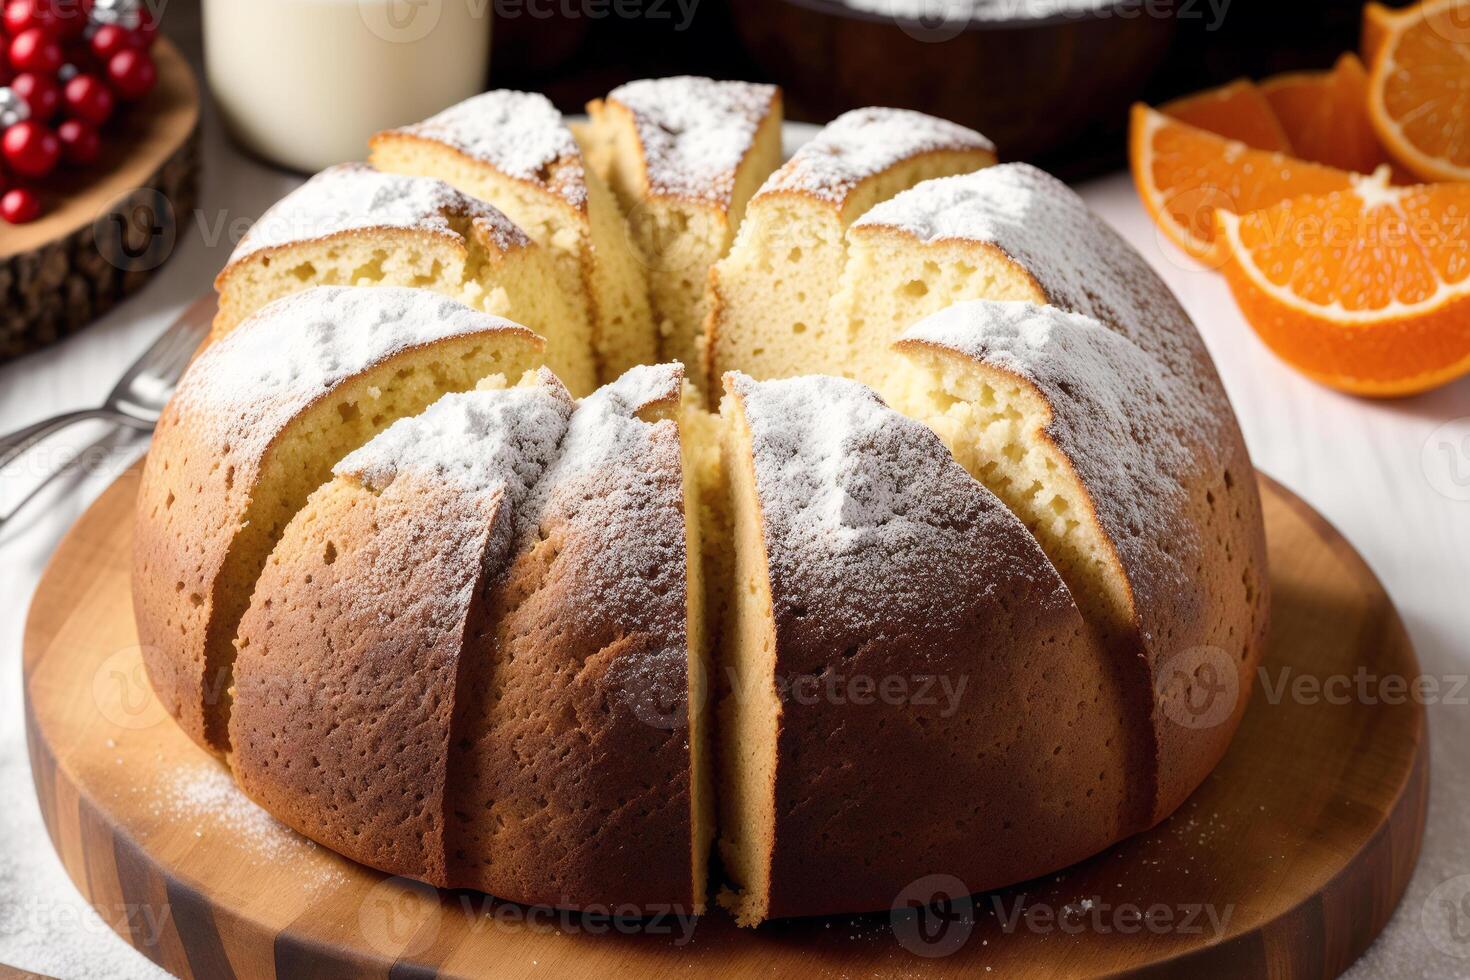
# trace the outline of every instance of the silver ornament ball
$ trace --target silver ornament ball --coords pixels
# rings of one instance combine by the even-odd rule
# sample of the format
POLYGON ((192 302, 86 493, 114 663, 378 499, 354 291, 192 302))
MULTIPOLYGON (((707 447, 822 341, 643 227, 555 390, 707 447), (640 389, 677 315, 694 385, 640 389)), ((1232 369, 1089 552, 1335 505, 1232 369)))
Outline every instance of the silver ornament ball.
POLYGON ((143 23, 143 10, 141 0, 95 0, 90 17, 94 23, 113 25, 126 30, 137 30, 143 23))
POLYGON ((30 110, 28 104, 10 87, 0 87, 0 131, 30 119, 30 110))

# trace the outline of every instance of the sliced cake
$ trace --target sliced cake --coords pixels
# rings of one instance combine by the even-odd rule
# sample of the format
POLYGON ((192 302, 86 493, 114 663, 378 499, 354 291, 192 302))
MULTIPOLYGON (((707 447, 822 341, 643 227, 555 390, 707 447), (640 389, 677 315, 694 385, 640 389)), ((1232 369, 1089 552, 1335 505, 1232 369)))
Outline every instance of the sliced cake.
POLYGON ((704 633, 698 511, 689 505, 679 424, 682 371, 675 365, 637 368, 577 404, 558 453, 528 498, 507 569, 485 597, 486 625, 464 656, 471 667, 459 692, 450 769, 457 774, 448 803, 450 883, 531 904, 703 910, 713 816, 707 775, 709 735, 704 710, 704 633))
POLYGON ((445 850, 445 801, 451 779, 451 727, 461 675, 476 668, 462 654, 482 626, 479 603, 491 580, 504 572, 524 502, 558 449, 574 404, 561 383, 544 369, 527 387, 448 394, 422 414, 401 420, 333 467, 334 479, 316 491, 287 526, 257 584, 254 601, 240 624, 231 721, 231 765, 244 792, 294 829, 365 865, 443 886, 449 883, 445 850))
POLYGON ((324 170, 268 210, 243 239, 216 281, 220 306, 211 337, 216 340, 269 301, 316 285, 407 286, 431 289, 480 310, 521 323, 547 339, 547 363, 575 394, 585 394, 597 385, 586 310, 558 288, 552 253, 532 240, 499 211, 435 179, 386 174, 360 164, 348 164, 324 170))
POLYGON ((615 197, 596 173, 585 166, 576 140, 551 102, 539 94, 497 90, 478 95, 418 124, 378 134, 371 140, 371 164, 384 171, 436 177, 498 208, 538 243, 555 253, 557 278, 563 292, 587 312, 601 380, 610 381, 632 366, 657 360, 657 343, 650 313, 641 257, 632 242, 615 197))
POLYGON ((1126 722, 1107 676, 1111 665, 1093 643, 1065 586, 1026 528, 994 496, 962 469, 930 430, 886 407, 869 388, 843 379, 810 377, 761 382, 733 373, 726 378, 726 470, 730 478, 735 574, 721 657, 729 688, 720 705, 721 857, 736 886, 721 899, 745 926, 773 917, 887 909, 906 886, 928 873, 950 874, 976 892, 1067 865, 1118 838, 1125 794, 1126 722))
POLYGON ((481 313, 432 292, 385 287, 370 289, 321 287, 275 301, 197 357, 184 376, 157 427, 139 491, 134 562, 134 602, 140 643, 155 693, 191 737, 216 752, 227 749, 228 696, 237 627, 265 562, 285 526, 343 457, 403 416, 416 414, 445 393, 472 388, 486 376, 518 377, 541 359, 542 340, 521 326, 481 313))
POLYGON ((872 206, 923 180, 976 170, 994 163, 993 146, 979 134, 955 124, 904 109, 870 108, 850 111, 829 124, 763 184, 751 201, 730 253, 711 270, 707 331, 710 348, 710 391, 719 391, 719 377, 735 368, 760 379, 836 371, 842 349, 826 336, 825 317, 829 298, 843 270, 846 249, 844 235, 849 225, 872 206))
POLYGON ((580 134, 589 162, 615 191, 648 270, 649 295, 663 359, 680 361, 696 377, 704 364, 703 337, 709 268, 728 251, 752 195, 781 163, 781 96, 775 86, 684 76, 634 81, 587 105, 591 122, 580 134))
POLYGON ((1090 317, 1029 303, 976 301, 947 307, 904 331, 885 393, 891 402, 935 429, 963 466, 984 483, 1034 531, 1118 668, 1111 675, 1129 718, 1131 772, 1151 781, 1133 786, 1129 829, 1141 829, 1171 812, 1217 763, 1244 708, 1266 628, 1263 543, 1237 519, 1246 498, 1228 466, 1230 445, 1214 445, 1192 405, 1205 396, 1128 338, 1090 317))

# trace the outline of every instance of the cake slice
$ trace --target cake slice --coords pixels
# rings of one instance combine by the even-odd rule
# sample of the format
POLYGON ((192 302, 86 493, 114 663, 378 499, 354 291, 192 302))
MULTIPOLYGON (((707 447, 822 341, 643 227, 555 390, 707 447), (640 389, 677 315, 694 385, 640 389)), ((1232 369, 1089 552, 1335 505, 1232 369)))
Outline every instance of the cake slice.
POLYGON ((1171 812, 1219 761, 1244 709, 1251 675, 1263 651, 1267 609, 1261 541, 1247 536, 1231 509, 1243 505, 1229 470, 1223 470, 1208 431, 1189 425, 1187 405, 1203 396, 1129 339, 1088 316, 1022 302, 965 302, 946 308, 907 330, 895 346, 901 353, 886 392, 895 405, 932 426, 962 465, 998 495, 1036 534, 1118 668, 1113 672, 1130 733, 1128 770, 1145 778, 1133 787, 1129 829, 1142 829, 1171 812))
POLYGON ((158 698, 196 742, 217 752, 227 749, 228 699, 236 633, 257 578, 282 531, 339 460, 404 415, 415 415, 446 392, 470 389, 487 376, 517 377, 539 362, 543 341, 523 327, 476 311, 431 292, 391 287, 362 289, 321 286, 273 302, 195 359, 159 420, 139 491, 133 572, 135 613, 144 662, 158 698))
POLYGON ((260 577, 253 602, 240 624, 230 728, 231 765, 244 792, 285 823, 319 843, 379 870, 447 887, 444 804, 453 772, 450 767, 452 718, 462 672, 476 668, 461 655, 481 624, 478 605, 489 580, 503 573, 525 499, 557 451, 574 404, 560 382, 544 369, 526 387, 448 394, 419 415, 400 420, 333 468, 334 479, 316 491, 288 525, 260 577))
POLYGON ((782 99, 776 86, 682 76, 630 82, 587 106, 591 122, 580 134, 590 164, 610 185, 625 212, 634 239, 647 265, 650 300, 663 360, 679 361, 702 382, 703 338, 709 268, 727 252, 753 194, 781 162, 782 99))
POLYGON ((945 873, 976 892, 1073 863, 1118 838, 1125 810, 1126 717, 1111 695, 1110 664, 1093 643, 1070 594, 1030 533, 990 492, 958 465, 932 431, 886 407, 870 389, 851 381, 819 376, 760 382, 734 372, 726 377, 726 471, 730 479, 735 573, 721 656, 729 687, 719 706, 721 857, 735 886, 720 897, 744 926, 774 917, 888 909, 908 885, 928 874, 945 873), (945 819, 915 821, 915 807, 945 819))
POLYGON ((894 364, 889 345, 911 324, 956 302, 975 299, 1018 300, 1051 305, 1097 318, 1160 360, 1175 376, 1210 378, 1208 397, 1191 407, 1191 418, 1224 429, 1235 425, 1207 352, 1185 311, 1147 262, 1061 181, 1028 164, 1005 164, 978 172, 925 182, 869 210, 848 230, 848 263, 831 307, 832 333, 844 335, 846 374, 882 388, 884 366, 894 364))
POLYGON ((707 331, 710 348, 710 391, 718 391, 720 376, 735 368, 758 378, 776 378, 805 373, 834 372, 842 352, 825 333, 827 303, 843 270, 845 254, 844 234, 851 223, 874 205, 923 180, 975 170, 995 162, 993 146, 979 134, 952 123, 907 110, 868 107, 843 114, 827 126, 763 184, 751 201, 730 253, 711 269, 707 331))
MULTIPOLYGON (((1087 488, 1092 497, 1134 502, 1147 523, 1119 522, 1102 528, 1114 550, 1127 557, 1118 535, 1148 535, 1153 546, 1174 552, 1170 566, 1189 573, 1171 584, 1143 552, 1134 550, 1136 567, 1120 567, 1130 589, 1119 591, 1119 578, 1095 574, 1069 581, 1078 600, 1123 667, 1145 660, 1149 668, 1151 717, 1137 728, 1152 733, 1154 748, 1137 764, 1154 769, 1152 801, 1140 801, 1141 825, 1155 822, 1174 810, 1210 770, 1228 743, 1234 725, 1197 728, 1171 717, 1162 700, 1182 702, 1215 682, 1191 668, 1188 679, 1175 669, 1218 649, 1221 665, 1235 664, 1242 680, 1261 651, 1265 621, 1265 547, 1258 520, 1239 520, 1236 514, 1259 514, 1260 506, 1249 458, 1231 408, 1200 337, 1178 302, 1144 260, 1060 181, 1026 164, 1010 164, 924 183, 880 204, 854 223, 848 234, 848 265, 829 312, 832 333, 846 340, 845 373, 875 386, 901 408, 904 400, 891 387, 891 374, 901 363, 890 346, 911 325, 958 302, 979 299, 1043 304, 1092 317, 1143 355, 1134 371, 1148 372, 1171 408, 1155 432, 1135 431, 1135 441, 1166 440, 1179 449, 1168 477, 1178 492, 1154 499, 1136 499, 1127 481, 1100 482, 1087 488)), ((1128 456, 1099 446, 1076 451, 1098 453, 1098 475, 1114 472, 1128 456)), ((1058 567, 1069 568, 1067 557, 1053 552, 1058 567)), ((1138 412, 1123 413, 1136 427, 1138 412)), ((1105 376, 1088 384, 1107 385, 1105 376)))
POLYGON ((318 285, 407 286, 431 289, 480 310, 521 323, 547 339, 547 363, 575 394, 585 394, 597 385, 586 311, 558 289, 552 256, 497 210, 434 179, 385 174, 361 164, 346 164, 321 172, 268 210, 250 229, 216 280, 220 307, 210 339, 217 340, 250 314, 274 299, 318 285))
POLYGON ((706 859, 713 823, 708 774, 709 735, 704 710, 705 632, 699 564, 700 532, 679 424, 682 372, 676 364, 636 368, 577 404, 557 455, 528 498, 508 567, 486 596, 486 627, 464 655, 471 666, 456 705, 448 825, 450 882, 529 904, 638 909, 639 914, 700 912, 705 904, 706 859))
POLYGON ((601 381, 610 381, 634 365, 656 361, 657 349, 642 264, 615 198, 599 176, 585 166, 578 145, 556 108, 540 94, 498 90, 476 96, 420 123, 377 134, 371 141, 370 163, 383 171, 436 177, 498 208, 538 243, 554 252, 558 284, 588 317, 601 381))

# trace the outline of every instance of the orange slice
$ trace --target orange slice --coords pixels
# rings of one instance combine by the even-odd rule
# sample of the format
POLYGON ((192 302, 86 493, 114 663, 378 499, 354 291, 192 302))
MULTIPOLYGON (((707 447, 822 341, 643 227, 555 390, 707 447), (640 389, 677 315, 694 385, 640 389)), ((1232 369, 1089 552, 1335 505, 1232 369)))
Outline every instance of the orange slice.
POLYGON ((1386 167, 1373 177, 1356 178, 1351 190, 1284 201, 1263 210, 1239 216, 1224 211, 1217 214, 1219 238, 1226 260, 1222 270, 1243 313, 1264 342, 1279 356, 1318 381, 1341 390, 1378 397, 1417 393, 1470 372, 1470 184, 1443 184, 1390 187, 1386 167))
POLYGON ((1368 75, 1356 55, 1348 53, 1342 56, 1332 70, 1320 72, 1300 72, 1278 75, 1261 83, 1260 90, 1286 134, 1298 158, 1364 174, 1371 173, 1388 160, 1379 142, 1367 113, 1368 75))
POLYGON ((1241 142, 1252 148, 1292 154, 1293 147, 1286 132, 1261 91, 1250 79, 1242 78, 1221 87, 1174 100, 1159 107, 1158 111, 1192 126, 1223 137, 1241 142))
POLYGON ((1396 12, 1371 5, 1365 17, 1365 47, 1373 51, 1368 84, 1368 113, 1379 139, 1395 161, 1425 181, 1470 180, 1470 0, 1431 0, 1396 12))
POLYGON ((1213 263, 1220 257, 1213 247, 1216 233, 1214 211, 1218 209, 1237 214, 1257 210, 1296 196, 1345 190, 1352 185, 1352 175, 1340 170, 1295 159, 1284 154, 1251 149, 1239 141, 1229 140, 1173 119, 1142 104, 1134 104, 1130 127, 1130 162, 1135 184, 1146 209, 1159 227, 1170 239, 1194 256, 1213 263))

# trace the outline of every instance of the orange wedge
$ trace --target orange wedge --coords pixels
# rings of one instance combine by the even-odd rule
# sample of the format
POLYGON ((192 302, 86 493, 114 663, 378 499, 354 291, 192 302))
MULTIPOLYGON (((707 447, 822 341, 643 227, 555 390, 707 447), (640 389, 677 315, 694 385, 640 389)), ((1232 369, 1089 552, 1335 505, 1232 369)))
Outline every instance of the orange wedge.
POLYGON ((1158 111, 1187 124, 1229 139, 1236 140, 1256 149, 1287 153, 1293 153, 1293 146, 1263 93, 1250 79, 1242 78, 1223 86, 1171 101, 1159 107, 1158 111))
POLYGON ((1444 184, 1390 187, 1386 167, 1373 177, 1355 178, 1352 190, 1293 199, 1243 216, 1219 211, 1217 225, 1227 281, 1246 319, 1272 351, 1312 378, 1343 391, 1376 396, 1399 396, 1423 391, 1470 372, 1470 184, 1444 184))
POLYGON ((1160 229, 1181 248, 1204 261, 1215 262, 1220 258, 1214 247, 1216 228, 1214 213, 1217 209, 1238 214, 1261 209, 1298 195, 1330 193, 1352 187, 1352 174, 1290 157, 1284 154, 1251 149, 1241 142, 1228 140, 1171 118, 1142 104, 1134 104, 1130 125, 1130 162, 1135 185, 1147 210, 1160 229))
POLYGON ((1400 11, 1377 2, 1367 2, 1364 8, 1360 44, 1361 59, 1366 66, 1372 66, 1391 31, 1392 23, 1400 11))
POLYGON ((1275 76, 1261 83, 1260 90, 1300 158, 1345 170, 1369 174, 1388 161, 1367 114, 1368 75, 1356 55, 1349 53, 1342 56, 1332 70, 1319 72, 1297 72, 1275 76))
POLYGON ((1425 181, 1470 181, 1470 0, 1428 0, 1415 6, 1396 11, 1371 3, 1365 13, 1365 49, 1373 52, 1369 68, 1367 110, 1377 136, 1394 160, 1425 181))

